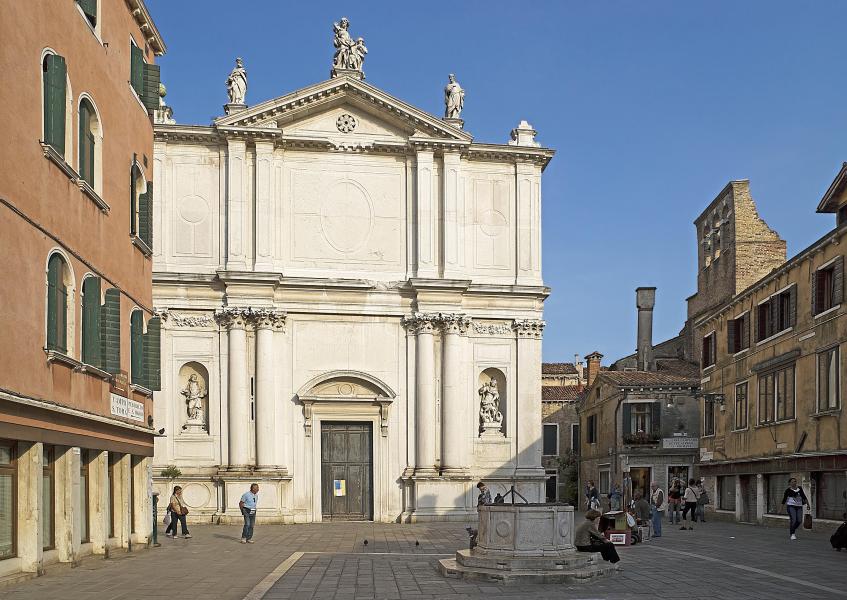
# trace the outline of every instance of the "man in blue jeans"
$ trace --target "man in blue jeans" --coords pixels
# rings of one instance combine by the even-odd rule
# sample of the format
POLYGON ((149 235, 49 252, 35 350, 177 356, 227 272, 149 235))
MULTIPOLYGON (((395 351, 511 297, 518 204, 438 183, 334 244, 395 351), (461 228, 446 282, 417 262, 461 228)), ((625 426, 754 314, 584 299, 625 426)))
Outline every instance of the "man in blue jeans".
POLYGON ((653 537, 661 537, 662 533, 662 521, 666 507, 666 500, 664 492, 654 480, 651 484, 651 508, 653 528, 653 537))
POLYGON ((252 543, 253 531, 255 523, 259 488, 258 484, 252 483, 249 491, 243 494, 239 502, 239 507, 244 519, 244 524, 241 539, 241 543, 252 543))

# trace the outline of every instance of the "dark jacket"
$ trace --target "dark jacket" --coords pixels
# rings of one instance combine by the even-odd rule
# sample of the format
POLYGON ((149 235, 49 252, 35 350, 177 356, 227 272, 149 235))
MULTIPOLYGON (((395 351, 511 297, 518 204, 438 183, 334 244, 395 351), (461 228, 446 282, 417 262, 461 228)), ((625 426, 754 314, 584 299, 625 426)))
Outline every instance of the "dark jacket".
POLYGON ((784 495, 782 500, 782 504, 786 504, 789 497, 795 498, 798 496, 802 499, 802 504, 807 505, 809 504, 806 496, 801 486, 795 491, 790 488, 785 489, 784 495))
POLYGON ((574 536, 574 545, 578 547, 581 546, 588 546, 595 542, 605 542, 606 540, 604 536, 599 532, 593 522, 585 518, 576 528, 574 536))

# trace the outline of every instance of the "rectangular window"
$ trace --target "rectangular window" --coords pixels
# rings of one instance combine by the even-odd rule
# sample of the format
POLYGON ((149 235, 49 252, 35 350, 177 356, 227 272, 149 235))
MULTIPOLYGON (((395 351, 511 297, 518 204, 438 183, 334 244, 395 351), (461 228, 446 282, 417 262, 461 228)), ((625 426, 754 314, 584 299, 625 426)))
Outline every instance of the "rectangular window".
POLYGON ((818 399, 817 406, 819 412, 838 409, 840 405, 840 356, 839 347, 837 346, 817 354, 818 373, 817 384, 817 393, 818 399))
POLYGON ((836 520, 840 521, 847 510, 847 472, 842 471, 834 472, 821 472, 813 474, 816 484, 816 495, 815 506, 817 518, 836 520))
POLYGON ((558 498, 557 491, 558 486, 557 471, 553 470, 549 471, 546 471, 547 478, 545 488, 546 502, 557 502, 558 498))
POLYGON ((597 414, 588 416, 587 421, 587 441, 589 444, 593 444, 597 443, 597 414))
POLYGON ((756 338, 757 342, 767 339, 793 326, 796 321, 796 296, 797 288, 796 284, 763 302, 757 306, 757 325, 756 338))
POLYGON ((715 435, 715 400, 707 395, 704 400, 704 423, 703 436, 711 436, 715 435))
POLYGON ((651 433, 652 431, 651 423, 652 403, 648 403, 633 403, 631 407, 631 412, 630 425, 632 433, 651 433))
POLYGON ((610 487, 610 473, 608 469, 599 471, 598 490, 602 498, 609 493, 610 487))
POLYGON ((732 355, 749 348, 750 344, 749 333, 749 312, 748 312, 728 321, 727 336, 727 352, 732 355))
POLYGON ((17 474, 16 467, 16 442, 0 440, 0 560, 16 556, 16 525, 17 519, 16 502, 17 474))
POLYGON ((581 441, 580 438, 580 425, 575 423, 571 425, 571 448, 574 453, 579 454, 581 441))
POLYGON ((702 368, 705 368, 714 365, 716 361, 716 346, 715 348, 716 333, 713 332, 703 338, 702 343, 702 351, 701 360, 702 368))
POLYGON ((55 516, 55 462, 54 447, 45 445, 43 449, 42 477, 43 481, 42 498, 42 509, 41 522, 43 542, 43 549, 47 550, 55 548, 55 534, 54 530, 55 516))
POLYGON ((762 424, 794 419, 795 413, 795 365, 791 364, 778 370, 760 375, 758 380, 759 400, 759 423, 762 424))
POLYGON ((736 499, 735 476, 718 476, 719 509, 733 511, 736 509, 736 499))
POLYGON ((559 454, 558 449, 558 424, 551 424, 545 423, 543 426, 543 456, 556 456, 559 454))
POLYGON ((830 309, 836 304, 834 297, 834 265, 817 270, 814 276, 814 293, 815 297, 814 308, 814 314, 816 315, 830 309))
POLYGON ((778 473, 774 474, 765 475, 766 493, 766 512, 769 514, 783 514, 782 504, 782 500, 784 493, 788 486, 788 481, 793 476, 789 473, 778 473))
POLYGON ((735 385, 735 430, 742 430, 748 428, 748 383, 746 382, 735 385))
POLYGON ((80 505, 79 516, 79 526, 81 543, 86 543, 90 542, 90 536, 89 517, 90 513, 89 492, 89 485, 90 479, 89 477, 90 467, 88 459, 88 454, 86 450, 81 450, 80 455, 80 483, 79 488, 80 496, 79 501, 80 505))

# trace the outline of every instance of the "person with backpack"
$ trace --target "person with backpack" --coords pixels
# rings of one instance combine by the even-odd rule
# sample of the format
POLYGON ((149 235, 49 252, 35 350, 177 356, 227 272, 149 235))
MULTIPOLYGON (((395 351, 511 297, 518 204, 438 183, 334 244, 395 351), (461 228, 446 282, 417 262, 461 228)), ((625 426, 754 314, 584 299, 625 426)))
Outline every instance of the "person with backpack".
POLYGON ((683 525, 679 530, 689 530, 693 531, 693 523, 695 519, 695 513, 698 503, 699 495, 696 489, 696 479, 690 478, 684 493, 683 498, 685 502, 682 515, 683 525), (689 511, 691 515, 689 523, 689 511))
POLYGON ((782 504, 787 510, 789 518, 790 536, 790 540, 797 540, 796 531, 802 523, 803 517, 803 506, 810 507, 808 500, 802 488, 798 484, 797 479, 793 477, 789 479, 789 484, 783 495, 782 504))
POLYGON ((697 492, 699 493, 694 521, 698 520, 703 523, 705 523, 705 511, 706 507, 709 503, 709 498, 702 480, 700 480, 697 485, 697 492))
POLYGON ((847 548, 847 513, 843 513, 843 517, 844 521, 830 538, 830 542, 833 548, 840 552, 842 548, 847 548))

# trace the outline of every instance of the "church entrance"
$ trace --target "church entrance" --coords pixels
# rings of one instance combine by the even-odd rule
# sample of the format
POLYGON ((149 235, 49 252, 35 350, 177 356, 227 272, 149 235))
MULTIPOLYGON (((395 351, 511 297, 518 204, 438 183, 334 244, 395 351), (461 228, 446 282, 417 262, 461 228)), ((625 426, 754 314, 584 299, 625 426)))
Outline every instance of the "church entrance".
POLYGON ((321 506, 323 520, 373 520, 372 422, 345 422, 323 421, 321 425, 321 506))

